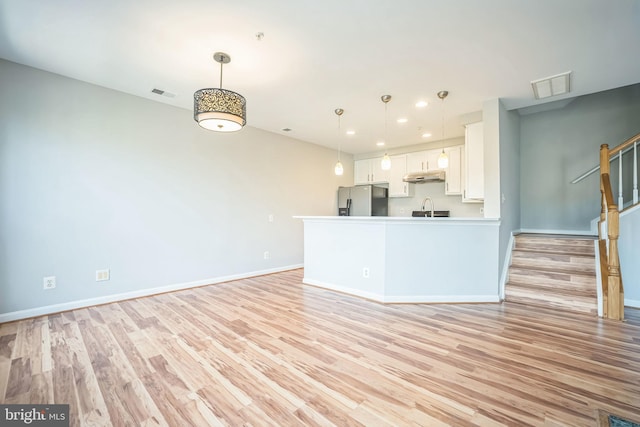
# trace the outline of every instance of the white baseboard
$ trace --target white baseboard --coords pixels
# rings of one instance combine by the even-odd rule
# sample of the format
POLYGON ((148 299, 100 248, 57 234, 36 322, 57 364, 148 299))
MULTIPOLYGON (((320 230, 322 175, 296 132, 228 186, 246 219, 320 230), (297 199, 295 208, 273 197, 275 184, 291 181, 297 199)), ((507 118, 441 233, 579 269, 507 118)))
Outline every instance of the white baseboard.
POLYGON ((625 297, 624 304, 625 306, 635 308, 639 308, 640 310, 640 300, 636 300, 626 299, 625 297))
POLYGON ((491 303, 500 302, 500 295, 417 295, 395 296, 389 296, 371 293, 357 289, 349 288, 328 283, 306 278, 301 281, 306 284, 359 297, 382 303, 491 303))
POLYGON ((169 292, 193 288, 203 286, 275 273, 301 268, 303 264, 300 264, 256 271, 189 282, 144 289, 128 292, 81 300, 71 301, 63 303, 0 314, 0 323, 2 323, 61 312, 131 299, 169 292))

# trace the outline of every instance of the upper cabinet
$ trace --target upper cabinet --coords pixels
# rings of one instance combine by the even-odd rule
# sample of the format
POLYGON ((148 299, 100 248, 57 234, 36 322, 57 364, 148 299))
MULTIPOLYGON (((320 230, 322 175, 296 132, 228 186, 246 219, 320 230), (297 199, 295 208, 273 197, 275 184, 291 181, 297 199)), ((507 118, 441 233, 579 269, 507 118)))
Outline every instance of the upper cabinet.
POLYGON ((416 172, 440 170, 437 164, 437 160, 442 150, 440 149, 433 150, 423 151, 418 152, 408 153, 407 156, 407 172, 416 172))
POLYGON ((382 170, 381 165, 382 157, 378 158, 356 160, 354 163, 354 184, 357 185, 361 184, 384 183, 389 182, 389 171, 382 170))
POLYGON ((463 146, 447 147, 444 150, 448 157, 448 167, 446 168, 445 181, 445 195, 462 195, 462 170, 463 146))
POLYGON ((483 202, 484 198, 484 154, 483 123, 481 122, 466 125, 465 133, 464 180, 465 184, 463 198, 463 202, 483 202))
POLYGON ((391 167, 389 175, 389 197, 412 197, 412 186, 402 180, 407 172, 407 154, 400 155, 390 156, 391 162, 391 167))

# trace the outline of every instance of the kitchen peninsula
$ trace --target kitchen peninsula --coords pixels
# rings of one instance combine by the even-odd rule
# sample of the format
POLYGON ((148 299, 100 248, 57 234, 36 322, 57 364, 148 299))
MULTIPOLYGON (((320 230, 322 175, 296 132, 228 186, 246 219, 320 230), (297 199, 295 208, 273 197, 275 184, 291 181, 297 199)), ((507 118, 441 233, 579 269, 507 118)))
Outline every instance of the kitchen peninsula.
POLYGON ((387 303, 450 302, 496 302, 500 301, 498 262, 500 220, 483 218, 442 218, 303 216, 304 228, 304 283, 387 303))

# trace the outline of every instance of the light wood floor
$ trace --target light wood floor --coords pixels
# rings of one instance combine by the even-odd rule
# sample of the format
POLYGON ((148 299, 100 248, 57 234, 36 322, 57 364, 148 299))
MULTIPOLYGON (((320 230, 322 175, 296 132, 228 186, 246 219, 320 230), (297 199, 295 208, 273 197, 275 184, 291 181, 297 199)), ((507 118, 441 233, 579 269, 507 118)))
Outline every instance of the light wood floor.
POLYGON ((167 425, 174 426, 239 425, 436 426, 595 426, 599 409, 630 418, 640 418, 640 316, 636 310, 628 310, 626 323, 528 308, 515 303, 455 305, 383 305, 301 284, 302 270, 287 272, 117 303, 0 325, 0 403, 70 403, 72 425, 167 425))

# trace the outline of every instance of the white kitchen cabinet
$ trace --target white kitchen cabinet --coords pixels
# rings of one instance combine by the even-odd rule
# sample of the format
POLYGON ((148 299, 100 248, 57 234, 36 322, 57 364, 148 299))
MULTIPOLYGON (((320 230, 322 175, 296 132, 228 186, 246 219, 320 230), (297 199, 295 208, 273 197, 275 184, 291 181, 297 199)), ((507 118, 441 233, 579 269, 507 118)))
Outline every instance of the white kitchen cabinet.
POLYGON ((411 197, 414 189, 407 183, 402 181, 407 172, 407 155, 402 155, 390 156, 391 162, 391 167, 389 175, 389 197, 411 197))
POLYGON ((426 151, 426 157, 427 171, 435 171, 442 170, 438 165, 438 159, 443 149, 437 149, 433 150, 430 150, 426 151))
POLYGON ((483 202, 484 198, 484 152, 483 125, 482 121, 466 125, 465 132, 464 181, 463 202, 483 202))
POLYGON ((449 147, 444 150, 448 157, 448 167, 446 168, 445 181, 445 195, 462 195, 462 172, 463 146, 456 146, 454 147, 449 147))
POLYGON ((442 149, 431 150, 409 153, 407 155, 407 172, 422 172, 443 170, 438 167, 437 161, 442 149))
POLYGON ((426 151, 419 152, 413 152, 407 154, 407 172, 417 172, 426 171, 427 164, 426 161, 426 151))
POLYGON ((357 185, 361 184, 384 183, 389 182, 389 171, 382 170, 381 165, 382 157, 377 158, 357 160, 354 163, 354 184, 357 185))

